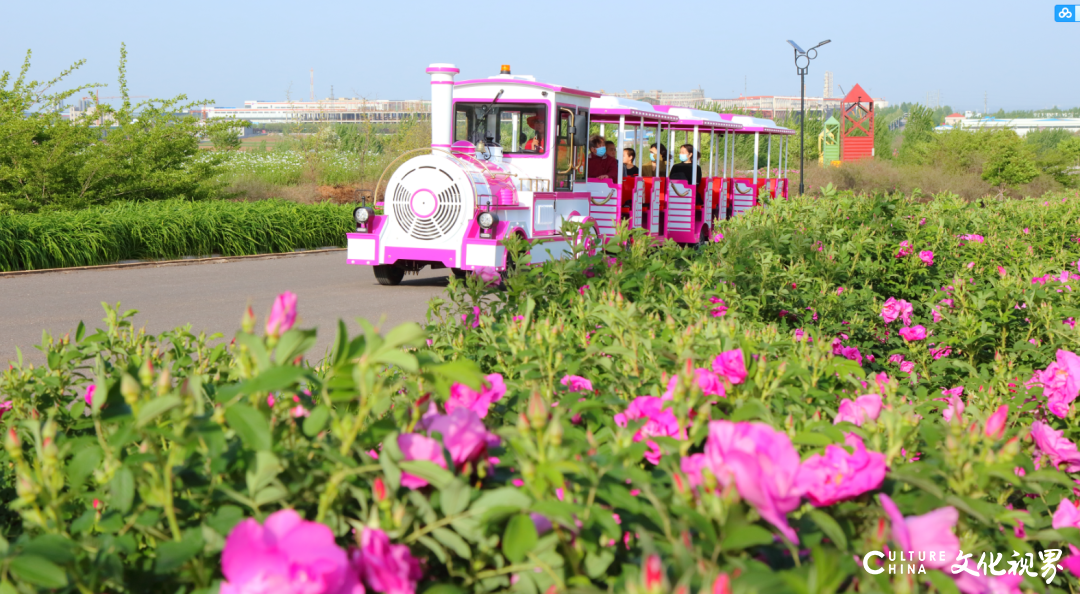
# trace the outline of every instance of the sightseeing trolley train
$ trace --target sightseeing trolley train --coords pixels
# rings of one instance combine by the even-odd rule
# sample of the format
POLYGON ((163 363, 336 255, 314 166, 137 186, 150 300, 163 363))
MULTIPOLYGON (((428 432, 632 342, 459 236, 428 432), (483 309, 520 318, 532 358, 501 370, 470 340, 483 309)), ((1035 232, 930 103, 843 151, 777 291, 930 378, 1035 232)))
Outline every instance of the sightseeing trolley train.
POLYGON ((507 262, 502 240, 513 234, 532 241, 531 262, 540 263, 573 253, 572 240, 561 233, 564 222, 592 222, 601 238, 612 236, 621 221, 631 229, 640 228, 658 241, 669 239, 688 245, 711 240, 715 222, 756 206, 763 195, 787 197, 786 163, 760 177, 758 169, 736 175, 732 134, 754 134, 754 163, 762 147, 771 160, 773 137, 778 136, 782 157, 784 141, 793 131, 776 126, 771 120, 645 103, 536 81, 532 76, 512 75, 507 65, 498 76, 456 81, 459 70, 450 64, 433 64, 426 69, 431 78, 431 147, 407 152, 390 165, 381 216, 367 205, 354 210, 356 232, 347 234, 347 263, 373 267, 379 284, 396 286, 406 274, 426 267, 454 269, 455 273, 483 268, 505 269, 507 262), (618 129, 612 156, 603 144, 610 127, 618 129), (710 138, 704 169, 700 152, 705 134, 710 138), (590 136, 590 124, 599 126, 601 134, 590 136))

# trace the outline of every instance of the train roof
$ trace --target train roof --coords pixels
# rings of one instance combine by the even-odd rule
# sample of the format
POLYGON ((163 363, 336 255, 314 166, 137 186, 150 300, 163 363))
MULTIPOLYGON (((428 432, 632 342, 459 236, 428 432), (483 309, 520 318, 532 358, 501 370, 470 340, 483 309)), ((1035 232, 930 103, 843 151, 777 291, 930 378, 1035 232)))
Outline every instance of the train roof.
POLYGON ((455 82, 454 88, 482 85, 503 85, 507 84, 518 85, 583 97, 596 98, 602 97, 597 93, 568 87, 537 82, 534 77, 523 75, 497 75, 482 79, 473 79, 455 82))
POLYGON ((718 114, 716 115, 725 120, 742 124, 742 128, 737 133, 755 133, 757 132, 769 134, 790 135, 795 134, 794 130, 788 129, 777 125, 773 120, 744 115, 730 114, 718 114))
POLYGON ((656 109, 677 117, 678 121, 671 126, 676 129, 692 129, 693 127, 732 130, 738 130, 743 127, 740 123, 728 121, 721 118, 719 114, 713 112, 688 108, 663 105, 657 105, 656 109))
POLYGON ((627 122, 631 124, 638 122, 642 119, 652 123, 659 121, 668 122, 678 121, 678 117, 655 109, 653 105, 645 102, 605 95, 592 99, 590 103, 590 121, 607 123, 612 122, 617 123, 620 116, 627 116, 627 122))

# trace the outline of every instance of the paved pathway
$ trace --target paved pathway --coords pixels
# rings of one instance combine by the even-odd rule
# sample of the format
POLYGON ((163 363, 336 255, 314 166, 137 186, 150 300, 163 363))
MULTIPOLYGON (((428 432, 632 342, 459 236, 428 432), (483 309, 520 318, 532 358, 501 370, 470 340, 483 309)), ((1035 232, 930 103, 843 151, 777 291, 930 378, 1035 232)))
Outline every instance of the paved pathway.
POLYGON ((237 330, 245 306, 250 303, 259 319, 264 320, 276 295, 286 290, 298 294, 300 326, 320 328, 319 340, 308 356, 321 356, 332 344, 338 318, 346 321, 352 336, 360 330, 354 319, 361 316, 375 322, 385 315, 384 331, 404 321, 424 322, 428 299, 444 292, 448 271, 426 269, 417 276, 409 276, 397 287, 378 286, 370 268, 346 265, 344 251, 254 259, 120 269, 62 271, 22 276, 0 277, 0 363, 16 359, 16 346, 22 350, 25 360, 39 365, 45 359, 34 346, 40 343, 43 329, 58 337, 73 331, 81 319, 89 329, 103 326, 101 302, 120 303, 122 308, 139 310, 134 322, 154 334, 191 322, 193 331, 221 332, 230 338, 237 330))

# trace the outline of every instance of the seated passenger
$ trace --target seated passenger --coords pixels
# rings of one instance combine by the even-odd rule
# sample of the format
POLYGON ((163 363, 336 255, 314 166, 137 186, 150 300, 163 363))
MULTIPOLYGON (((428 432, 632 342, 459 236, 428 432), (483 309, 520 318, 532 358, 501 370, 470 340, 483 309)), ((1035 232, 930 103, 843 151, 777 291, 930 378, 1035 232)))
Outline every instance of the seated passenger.
POLYGON ((617 159, 613 156, 607 155, 607 151, 604 138, 597 134, 592 137, 589 144, 590 152, 587 163, 587 178, 608 179, 617 179, 617 159))
POLYGON ((643 165, 641 174, 645 177, 667 177, 667 150, 665 145, 661 144, 659 146, 660 157, 659 170, 659 174, 657 174, 657 167, 656 163, 657 157, 657 144, 653 143, 650 148, 650 162, 643 165))
POLYGON ((636 157, 636 153, 634 149, 630 148, 623 149, 623 158, 624 176, 635 176, 639 174, 639 168, 633 164, 636 157))
POLYGON ((523 151, 538 152, 543 152, 544 148, 543 146, 544 140, 545 122, 538 116, 534 115, 527 118, 526 122, 535 132, 534 136, 527 141, 523 147, 523 151))
POLYGON ((681 180, 691 184, 694 180, 693 175, 696 166, 696 179, 699 183, 702 179, 701 168, 691 159, 694 153, 693 146, 689 144, 684 144, 679 149, 679 153, 678 157, 680 162, 674 165, 670 172, 670 179, 675 180, 681 180))

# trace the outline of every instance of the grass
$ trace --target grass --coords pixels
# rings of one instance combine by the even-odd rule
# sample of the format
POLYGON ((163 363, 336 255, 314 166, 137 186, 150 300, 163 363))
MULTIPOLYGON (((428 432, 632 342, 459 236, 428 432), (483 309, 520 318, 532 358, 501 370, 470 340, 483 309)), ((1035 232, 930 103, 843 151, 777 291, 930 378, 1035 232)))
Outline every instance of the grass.
POLYGON ((82 210, 37 214, 17 214, 0 218, 0 271, 29 270, 107 264, 129 259, 162 259, 219 254, 228 256, 286 252, 333 245, 343 246, 346 232, 351 231, 351 205, 329 204, 302 204, 281 200, 267 200, 255 202, 165 200, 157 202, 121 203, 82 210))

